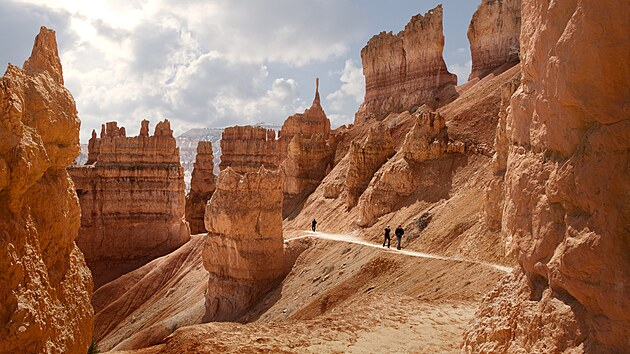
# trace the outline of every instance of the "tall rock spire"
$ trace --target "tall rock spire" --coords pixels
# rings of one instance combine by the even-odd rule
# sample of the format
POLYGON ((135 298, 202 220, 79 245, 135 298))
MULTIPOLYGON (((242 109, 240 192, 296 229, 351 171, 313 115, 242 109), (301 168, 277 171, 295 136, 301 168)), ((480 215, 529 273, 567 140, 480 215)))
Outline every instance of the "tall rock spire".
POLYGON ((61 63, 59 58, 57 44, 55 35, 55 31, 42 26, 39 33, 36 37, 30 58, 24 62, 23 69, 31 74, 35 74, 41 72, 48 72, 55 81, 57 83, 63 85, 64 83, 61 63))
POLYGON ((316 104, 321 106, 320 102, 319 87, 319 78, 316 78, 316 88, 315 97, 313 103, 313 105, 317 105, 316 104))

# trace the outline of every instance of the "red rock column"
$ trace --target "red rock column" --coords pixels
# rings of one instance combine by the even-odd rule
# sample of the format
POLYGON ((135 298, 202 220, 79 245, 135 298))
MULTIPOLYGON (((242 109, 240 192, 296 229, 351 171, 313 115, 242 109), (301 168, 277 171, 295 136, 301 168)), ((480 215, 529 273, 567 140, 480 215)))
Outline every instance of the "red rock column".
POLYGON ((191 179, 191 187, 189 195, 186 198, 186 220, 189 222, 192 234, 205 233, 204 218, 206 206, 215 190, 216 177, 213 172, 214 166, 213 158, 212 143, 208 141, 200 141, 197 146, 197 152, 191 179))

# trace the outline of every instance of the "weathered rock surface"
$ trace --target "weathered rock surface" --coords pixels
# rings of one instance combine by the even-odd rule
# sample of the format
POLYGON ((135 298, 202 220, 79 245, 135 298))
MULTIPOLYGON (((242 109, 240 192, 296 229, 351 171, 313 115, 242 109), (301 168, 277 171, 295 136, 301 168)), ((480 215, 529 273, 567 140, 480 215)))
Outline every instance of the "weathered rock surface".
POLYGON ((75 244, 80 224, 80 209, 72 181, 65 169, 79 154, 79 122, 75 103, 69 91, 63 87, 63 77, 54 31, 42 27, 35 41, 31 56, 25 63, 22 70, 10 64, 0 82, 0 231, 0 353, 85 353, 91 342, 93 313, 90 302, 92 294, 92 279, 81 252, 75 244))
POLYGON ((446 155, 448 148, 448 137, 445 119, 437 113, 433 112, 418 113, 413 114, 415 123, 413 127, 407 134, 398 152, 377 171, 365 191, 358 200, 359 216, 357 222, 359 226, 371 226, 377 218, 395 210, 404 203, 406 198, 416 194, 416 199, 436 202, 443 196, 442 188, 437 185, 446 183, 446 178, 435 178, 443 173, 450 174, 450 163, 422 164, 428 160, 434 160, 446 155))
POLYGON ((372 128, 366 138, 361 141, 352 141, 350 147, 348 154, 349 158, 349 166, 347 171, 345 184, 346 196, 346 204, 349 209, 356 206, 358 199, 368 186, 375 172, 390 158, 395 154, 394 146, 389 129, 385 124, 379 124, 372 128))
POLYGON ((221 156, 220 171, 224 170, 230 166, 235 172, 240 173, 254 172, 258 171, 261 166, 267 169, 277 169, 280 164, 280 153, 279 144, 276 138, 276 134, 274 130, 255 126, 236 126, 227 128, 222 132, 221 147, 222 154, 221 156))
POLYGON ((202 251, 204 247, 205 235, 194 235, 189 242, 168 255, 158 258, 133 271, 126 274, 102 286, 94 293, 93 304, 96 314, 95 318, 94 339, 100 351, 137 349, 160 343, 177 328, 189 325, 201 323, 205 312, 205 301, 204 294, 207 288, 208 274, 202 263, 202 251))
POLYGON ((163 255, 167 254, 187 242, 190 237, 190 229, 184 218, 185 206, 183 171, 179 163, 179 153, 168 119, 157 124, 153 135, 149 137, 149 122, 144 120, 138 137, 125 137, 124 128, 119 128, 115 121, 103 126, 100 139, 94 132, 89 144, 89 165, 69 167, 69 171, 75 183, 81 206, 81 228, 76 242, 85 255, 87 263, 92 272, 96 288, 163 255))
POLYGON ((458 77, 448 72, 442 56, 444 45, 444 38, 442 24, 442 7, 440 5, 424 15, 415 15, 402 31, 396 35, 384 32, 371 38, 361 52, 362 62, 366 85, 365 99, 355 116, 355 125, 371 118, 381 120, 391 113, 399 113, 426 104, 434 109, 450 102, 457 96, 455 89, 458 77))
POLYGON ((483 0, 473 15, 468 31, 472 60, 472 68, 469 80, 483 77, 503 66, 511 66, 519 63, 521 15, 521 0, 483 0))
POLYGON ((287 156, 288 146, 295 135, 300 135, 304 138, 309 138, 314 135, 318 134, 322 135, 324 139, 328 138, 331 132, 330 125, 330 121, 327 117, 321 105, 319 91, 319 80, 317 77, 316 82, 316 90, 314 100, 310 108, 306 109, 304 113, 298 113, 291 116, 286 119, 278 135, 281 147, 281 159, 284 160, 287 156))
POLYGON ((630 261, 629 257, 630 176, 628 164, 630 160, 630 68, 619 66, 613 58, 627 58, 630 51, 630 40, 626 32, 630 9, 624 1, 608 0, 595 2, 567 1, 550 4, 543 0, 523 1, 522 13, 521 54, 523 77, 521 85, 511 99, 511 112, 507 115, 506 128, 509 145, 505 178, 505 200, 502 219, 502 230, 522 269, 486 297, 465 337, 465 352, 626 352, 630 335, 630 261), (606 34, 602 34, 602 24, 606 24, 606 34))
POLYGON ((209 274, 208 287, 206 294, 206 321, 232 321, 237 319, 263 295, 281 281, 286 272, 283 246, 282 223, 283 175, 282 171, 269 171, 261 167, 258 172, 239 174, 230 168, 220 172, 215 193, 207 207, 205 218, 205 228, 209 231, 203 253, 203 263, 209 274))
POLYGON ((215 190, 216 177, 214 173, 213 149, 212 142, 208 141, 199 141, 197 148, 196 158, 192 175, 190 192, 186 198, 186 219, 189 223, 192 234, 205 233, 204 218, 206 206, 215 190))
POLYGON ((285 174, 283 210, 283 217, 288 216, 298 204, 314 191, 326 175, 331 169, 332 162, 334 155, 334 146, 321 134, 314 135, 309 138, 304 138, 301 133, 293 137, 288 147, 288 156, 281 166, 285 174))

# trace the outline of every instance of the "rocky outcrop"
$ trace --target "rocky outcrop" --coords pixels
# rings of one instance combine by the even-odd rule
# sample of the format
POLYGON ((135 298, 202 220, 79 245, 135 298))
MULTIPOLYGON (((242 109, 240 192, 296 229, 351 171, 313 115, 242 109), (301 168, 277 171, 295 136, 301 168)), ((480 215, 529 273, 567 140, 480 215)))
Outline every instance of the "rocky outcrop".
POLYGON ((292 138, 291 142, 288 147, 288 156, 281 166, 285 174, 284 192, 283 213, 283 217, 288 216, 296 206, 315 190, 326 175, 330 171, 334 156, 334 146, 321 134, 314 135, 309 138, 304 138, 301 133, 292 138))
POLYGON ((502 66, 513 66, 519 62, 520 46, 519 42, 521 23, 521 0, 483 0, 473 15, 468 31, 472 61, 472 68, 469 80, 476 78, 482 78, 502 66))
POLYGON ((169 253, 188 241, 190 237, 190 230, 184 218, 185 206, 183 171, 179 163, 179 152, 168 119, 157 124, 153 135, 149 137, 149 122, 145 120, 141 124, 140 136, 126 138, 124 128, 119 128, 115 121, 103 125, 100 138, 96 138, 95 131, 89 143, 89 165, 69 167, 69 171, 75 183, 81 206, 81 226, 77 243, 83 252, 94 277, 94 285, 98 287, 161 256, 169 253))
POLYGON ((322 135, 324 139, 328 138, 331 132, 330 125, 330 121, 327 117, 321 105, 319 91, 319 77, 316 80, 316 88, 315 97, 311 107, 307 109, 302 114, 298 113, 291 116, 286 119, 278 135, 281 147, 281 160, 285 159, 287 155, 288 146, 295 135, 300 135, 305 139, 317 134, 322 135))
POLYGON ((79 122, 75 103, 69 91, 63 87, 63 77, 54 31, 42 27, 35 41, 31 56, 21 69, 9 64, 5 74, 0 80, 0 231, 0 353, 85 353, 90 344, 92 333, 93 310, 90 303, 92 294, 92 279, 81 252, 75 244, 80 224, 80 208, 72 182, 66 170, 79 153, 79 122))
POLYGON ((190 192, 186 198, 186 219, 189 223, 192 234, 205 233, 204 218, 206 206, 215 190, 216 177, 214 174, 213 147, 211 141, 199 141, 197 148, 196 158, 192 175, 190 192))
POLYGON ((546 0, 523 1, 522 13, 521 54, 523 77, 521 85, 512 97, 506 127, 509 144, 505 177, 505 201, 502 218, 502 231, 521 268, 486 297, 465 337, 464 348, 466 352, 626 352, 630 335, 630 263, 628 242, 630 213, 630 176, 628 164, 630 160, 630 68, 621 68, 613 58, 628 57, 630 40, 626 32, 629 11, 625 1, 607 0, 595 2, 566 1, 549 6, 546 0), (606 33, 602 35, 602 24, 606 25, 606 33))
POLYGON ((229 168, 219 174, 217 188, 207 208, 205 216, 205 224, 208 234, 203 252, 203 263, 209 274, 208 287, 206 294, 206 321, 235 321, 263 295, 280 282, 285 273, 285 263, 283 247, 282 224, 283 175, 281 171, 271 171, 261 168, 258 172, 239 174, 229 168))
POLYGON ((370 226, 381 216, 396 210, 407 197, 416 194, 418 199, 434 201, 440 197, 435 197, 433 192, 438 192, 442 189, 434 185, 438 183, 444 183, 446 179, 435 180, 435 174, 443 171, 449 174, 448 164, 421 164, 426 161, 438 159, 448 153, 448 137, 445 119, 436 112, 418 112, 413 115, 415 122, 413 128, 406 134, 405 139, 397 153, 375 173, 368 187, 358 200, 359 215, 357 224, 363 227, 370 226))
POLYGON ((369 132, 366 138, 360 141, 352 141, 350 147, 348 154, 349 158, 348 167, 345 184, 346 196, 346 203, 349 210, 356 206, 358 199, 368 186, 374 174, 395 152, 391 135, 387 126, 381 123, 372 128, 369 132))
POLYGON ((221 156, 220 171, 230 167, 238 173, 256 172, 262 166, 268 169, 277 169, 280 164, 279 146, 274 130, 255 126, 236 126, 227 128, 222 132, 221 147, 222 154, 221 156))
POLYGON ((362 62, 366 85, 365 99, 355 116, 354 124, 359 124, 370 118, 381 120, 391 113, 400 113, 426 104, 434 109, 450 102, 457 96, 455 89, 458 77, 448 72, 442 56, 444 45, 444 38, 442 24, 442 6, 440 5, 424 15, 415 15, 402 31, 396 35, 384 32, 371 38, 361 52, 362 62))

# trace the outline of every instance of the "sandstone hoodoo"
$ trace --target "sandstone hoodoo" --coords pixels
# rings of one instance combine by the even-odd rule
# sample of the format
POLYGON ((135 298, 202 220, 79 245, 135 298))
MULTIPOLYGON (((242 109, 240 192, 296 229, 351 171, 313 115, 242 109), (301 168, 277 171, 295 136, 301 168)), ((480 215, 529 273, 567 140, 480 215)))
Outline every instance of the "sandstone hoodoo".
POLYGON ((174 250, 188 241, 190 237, 190 229, 184 218, 185 206, 183 171, 179 162, 179 152, 168 120, 157 123, 153 136, 149 134, 149 121, 143 120, 139 136, 126 138, 124 128, 119 128, 115 121, 103 125, 99 139, 94 131, 89 144, 89 164, 82 166, 73 166, 68 169, 74 181, 81 205, 81 228, 76 242, 85 255, 87 263, 93 273, 95 288, 174 250))
POLYGON ((229 168, 219 174, 216 190, 207 208, 205 216, 205 224, 208 234, 203 252, 203 263, 209 274, 208 287, 206 294, 206 319, 210 321, 233 321, 238 319, 268 291, 278 284, 286 273, 282 229, 282 206, 284 177, 281 171, 271 171, 261 168, 256 172, 240 174, 229 168))
POLYGON ((627 34, 629 8, 624 0, 606 0, 594 2, 566 1, 549 6, 546 0, 523 1, 522 14, 521 53, 523 76, 521 84, 512 97, 506 123, 508 150, 505 177, 505 199, 501 218, 502 232, 519 261, 520 269, 486 297, 465 337, 465 352, 568 352, 627 353, 630 335, 630 265, 628 235, 630 180, 628 165, 630 154, 630 69, 619 66, 613 58, 628 58, 630 39, 627 34))
POLYGON ((472 69, 468 79, 482 78, 500 67, 512 66, 519 62, 521 17, 521 0, 483 0, 473 16, 468 31, 472 61, 472 69))
POLYGON ((381 120, 390 113, 400 113, 426 104, 434 109, 451 102, 457 95, 455 88, 457 84, 457 77, 449 72, 443 59, 444 38, 442 24, 443 7, 440 5, 424 15, 415 15, 402 31, 397 34, 383 32, 371 38, 361 52, 362 62, 366 85, 365 99, 355 116, 354 124, 359 124, 370 118, 381 120))
POLYGON ((42 27, 35 41, 31 56, 21 69, 10 64, 0 82, 0 231, 0 353, 85 353, 91 343, 93 312, 90 302, 92 294, 92 279, 81 252, 74 242, 80 226, 80 209, 77 197, 66 168, 79 154, 79 121, 73 97, 63 85, 63 75, 54 31, 42 27))
POLYGON ((222 153, 221 157, 220 170, 230 167, 238 173, 256 172, 262 166, 268 169, 278 169, 280 162, 278 143, 276 139, 276 134, 274 130, 256 126, 236 126, 226 128, 223 132, 220 144, 222 153))
POLYGON ((197 152, 192 175, 190 192, 186 198, 186 219, 189 223, 192 234, 205 233, 204 218, 206 206, 215 190, 216 177, 213 170, 214 168, 212 144, 210 141, 200 141, 197 146, 197 152))

